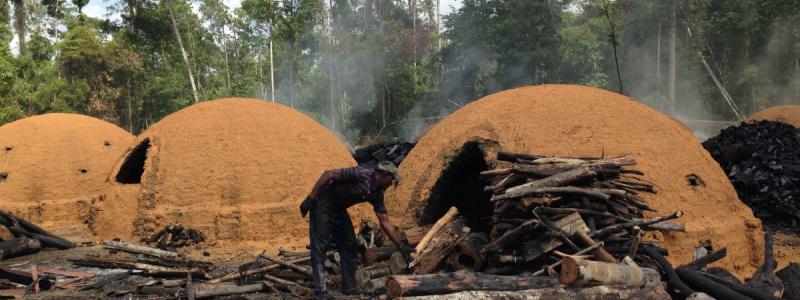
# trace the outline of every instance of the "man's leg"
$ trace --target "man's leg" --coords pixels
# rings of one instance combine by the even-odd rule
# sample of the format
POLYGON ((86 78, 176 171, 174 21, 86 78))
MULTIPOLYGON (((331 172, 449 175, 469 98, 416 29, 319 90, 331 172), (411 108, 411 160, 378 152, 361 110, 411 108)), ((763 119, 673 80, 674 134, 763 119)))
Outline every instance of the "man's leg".
POLYGON ((341 259, 340 264, 342 276, 343 292, 348 293, 355 293, 360 291, 359 287, 355 279, 355 274, 358 261, 358 246, 351 219, 347 212, 336 213, 336 217, 335 225, 333 229, 333 237, 338 249, 341 259))
MULTIPOLYGON (((330 211, 322 205, 315 205, 316 207, 310 211, 309 235, 310 239, 311 264, 313 276, 313 283, 315 294, 321 294, 327 291, 324 271, 325 253, 331 241, 331 220, 330 211)), ((324 201, 328 199, 318 199, 324 201)))

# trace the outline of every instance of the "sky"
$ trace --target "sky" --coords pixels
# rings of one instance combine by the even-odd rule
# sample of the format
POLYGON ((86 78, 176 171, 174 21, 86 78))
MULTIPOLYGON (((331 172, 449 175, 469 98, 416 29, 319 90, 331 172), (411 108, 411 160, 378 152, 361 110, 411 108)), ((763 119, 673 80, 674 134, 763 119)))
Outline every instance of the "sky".
MULTIPOLYGON (((88 16, 101 19, 110 18, 115 20, 119 20, 119 15, 107 16, 106 7, 111 4, 108 0, 91 0, 88 5, 84 7, 83 12, 88 16)), ((451 12, 461 6, 462 0, 441 0, 441 13, 445 15, 451 12)), ((241 0, 223 0, 224 3, 232 9, 239 7, 241 0)))

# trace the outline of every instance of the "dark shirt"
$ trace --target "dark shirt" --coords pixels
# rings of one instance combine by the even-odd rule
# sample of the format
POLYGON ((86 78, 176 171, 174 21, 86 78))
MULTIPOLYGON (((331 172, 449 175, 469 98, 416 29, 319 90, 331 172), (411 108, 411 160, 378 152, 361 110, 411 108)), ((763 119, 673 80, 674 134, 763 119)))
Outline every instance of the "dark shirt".
POLYGON ((327 191, 331 197, 334 207, 338 208, 345 209, 359 203, 368 202, 372 205, 375 212, 383 214, 388 213, 384 203, 384 189, 379 186, 374 170, 368 168, 358 167, 340 169, 340 179, 334 182, 328 187, 327 191))

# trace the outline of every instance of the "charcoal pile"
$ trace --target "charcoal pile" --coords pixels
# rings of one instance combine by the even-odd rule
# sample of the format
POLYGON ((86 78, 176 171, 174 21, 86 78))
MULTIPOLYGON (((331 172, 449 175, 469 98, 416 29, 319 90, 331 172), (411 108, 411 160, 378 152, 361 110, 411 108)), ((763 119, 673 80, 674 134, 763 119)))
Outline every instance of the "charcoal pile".
POLYGON ((398 141, 388 141, 357 148, 354 152, 354 158, 357 162, 359 166, 368 167, 372 167, 377 166, 378 162, 385 160, 391 161, 398 167, 415 145, 415 143, 398 141))
POLYGON ((167 250, 175 250, 176 248, 185 247, 202 243, 206 239, 203 233, 197 230, 189 228, 186 228, 179 224, 166 225, 167 226, 149 238, 146 242, 157 244, 158 249, 167 250))
POLYGON ((752 208, 756 216, 768 225, 780 228, 797 229, 800 224, 800 129, 781 122, 759 121, 752 123, 746 123, 725 129, 717 136, 706 141, 703 145, 726 172, 742 201, 752 208))
POLYGON ((46 248, 57 249, 67 249, 76 247, 75 243, 69 241, 57 236, 26 220, 10 213, 0 211, 0 260, 5 259, 32 254, 46 248))

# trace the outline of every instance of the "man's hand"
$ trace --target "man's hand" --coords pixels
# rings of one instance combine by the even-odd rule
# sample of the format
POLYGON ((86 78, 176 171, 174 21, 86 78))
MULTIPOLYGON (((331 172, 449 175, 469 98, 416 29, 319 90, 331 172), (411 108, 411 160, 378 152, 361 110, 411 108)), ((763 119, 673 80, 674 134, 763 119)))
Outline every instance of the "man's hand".
POLYGON ((300 208, 301 215, 304 219, 306 215, 307 215, 311 208, 314 201, 315 200, 311 196, 307 196, 305 200, 301 203, 300 208))
POLYGON ((412 261, 412 253, 415 252, 415 249, 409 245, 407 241, 405 241, 405 240, 401 242, 399 246, 398 246, 401 253, 406 261, 408 265, 410 265, 412 261))

